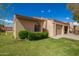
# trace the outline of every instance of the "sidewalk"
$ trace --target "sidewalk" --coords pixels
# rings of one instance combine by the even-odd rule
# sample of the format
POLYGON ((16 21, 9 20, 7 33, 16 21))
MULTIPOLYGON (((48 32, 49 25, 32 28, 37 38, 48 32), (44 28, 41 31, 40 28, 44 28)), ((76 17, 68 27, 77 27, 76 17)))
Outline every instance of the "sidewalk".
POLYGON ((70 34, 65 34, 62 36, 63 35, 58 35, 54 37, 51 37, 57 39, 64 37, 64 38, 68 38, 76 40, 79 40, 79 35, 77 35, 69 33, 70 34))

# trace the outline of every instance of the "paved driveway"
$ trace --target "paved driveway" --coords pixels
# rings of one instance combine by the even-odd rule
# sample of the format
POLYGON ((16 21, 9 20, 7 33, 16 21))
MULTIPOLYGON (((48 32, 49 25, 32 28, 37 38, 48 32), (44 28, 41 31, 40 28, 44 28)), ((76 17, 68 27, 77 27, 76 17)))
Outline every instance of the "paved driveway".
POLYGON ((64 38, 68 38, 76 40, 79 40, 79 35, 77 35, 69 33, 70 34, 65 34, 62 36, 63 35, 58 35, 52 38, 58 39, 64 37, 64 38))

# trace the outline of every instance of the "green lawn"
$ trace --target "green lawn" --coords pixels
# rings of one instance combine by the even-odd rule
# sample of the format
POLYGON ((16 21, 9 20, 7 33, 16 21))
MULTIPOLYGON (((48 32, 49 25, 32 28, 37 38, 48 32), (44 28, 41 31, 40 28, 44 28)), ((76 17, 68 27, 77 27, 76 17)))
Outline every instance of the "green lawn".
POLYGON ((13 37, 10 33, 6 36, 7 35, 0 35, 0 55, 4 56, 2 55, 8 55, 13 56, 11 55, 17 56, 15 55, 19 56, 17 55, 30 56, 72 56, 75 55, 73 56, 77 55, 75 56, 79 55, 79 41, 71 40, 64 38, 58 40, 49 38, 35 41, 29 41, 28 39, 24 40, 20 40, 16 41, 17 40, 13 39, 13 37))

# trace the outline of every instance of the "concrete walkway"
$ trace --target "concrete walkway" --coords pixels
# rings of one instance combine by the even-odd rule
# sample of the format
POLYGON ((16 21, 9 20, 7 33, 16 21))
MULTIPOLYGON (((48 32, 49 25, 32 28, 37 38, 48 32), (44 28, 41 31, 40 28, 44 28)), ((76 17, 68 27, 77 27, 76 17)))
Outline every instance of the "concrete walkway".
POLYGON ((62 36, 63 35, 58 35, 52 38, 58 39, 64 37, 64 38, 68 38, 76 40, 79 40, 79 35, 77 35, 69 33, 70 34, 65 34, 62 36))

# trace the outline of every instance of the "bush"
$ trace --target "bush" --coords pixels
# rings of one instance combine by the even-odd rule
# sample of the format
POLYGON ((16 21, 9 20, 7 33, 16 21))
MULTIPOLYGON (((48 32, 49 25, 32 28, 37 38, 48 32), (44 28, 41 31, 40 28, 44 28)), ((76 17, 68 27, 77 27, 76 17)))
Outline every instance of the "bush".
POLYGON ((48 32, 29 32, 28 35, 28 39, 31 40, 36 40, 43 39, 48 37, 48 32))
POLYGON ((48 38, 48 32, 44 32, 43 34, 42 32, 42 38, 48 38))
POLYGON ((6 31, 4 30, 0 30, 1 33, 6 31))
POLYGON ((19 37, 20 39, 24 39, 28 37, 28 32, 26 31, 20 31, 19 33, 19 37))

